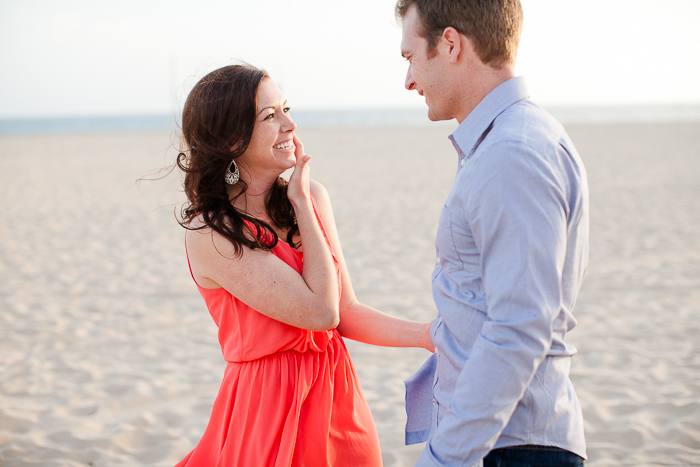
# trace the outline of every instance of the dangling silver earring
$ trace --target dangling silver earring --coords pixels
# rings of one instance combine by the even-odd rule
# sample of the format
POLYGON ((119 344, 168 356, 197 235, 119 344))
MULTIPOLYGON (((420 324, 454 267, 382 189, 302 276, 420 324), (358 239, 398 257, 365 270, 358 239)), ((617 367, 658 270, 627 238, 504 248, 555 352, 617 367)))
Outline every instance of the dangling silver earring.
POLYGON ((232 159, 227 168, 225 174, 225 182, 230 185, 234 185, 237 184, 240 178, 240 174, 239 169, 234 159, 232 159), (235 169, 233 172, 231 171, 232 165, 235 169))

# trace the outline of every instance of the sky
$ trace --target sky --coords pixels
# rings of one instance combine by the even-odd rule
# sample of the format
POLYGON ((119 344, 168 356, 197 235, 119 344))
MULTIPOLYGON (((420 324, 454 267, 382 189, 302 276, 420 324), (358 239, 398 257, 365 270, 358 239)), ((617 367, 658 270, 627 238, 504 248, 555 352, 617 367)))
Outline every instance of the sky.
MULTIPOLYGON (((403 108, 424 106, 423 99, 403 87, 407 64, 400 55, 401 30, 393 15, 395 0, 355 0, 351 2, 312 0, 199 0, 0 0, 0 118, 12 118, 179 113, 191 87, 208 71, 242 60, 267 70, 295 109, 403 108)), ((515 71, 525 77, 533 99, 544 106, 700 104, 700 0, 522 0, 525 20, 515 71)))

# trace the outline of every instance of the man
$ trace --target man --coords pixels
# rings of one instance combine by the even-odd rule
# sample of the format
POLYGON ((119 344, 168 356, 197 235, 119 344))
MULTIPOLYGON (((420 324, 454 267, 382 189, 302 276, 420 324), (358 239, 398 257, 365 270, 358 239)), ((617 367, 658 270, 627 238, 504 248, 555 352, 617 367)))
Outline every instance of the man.
POLYGON ((586 456, 581 409, 569 377, 571 356, 577 351, 565 338, 576 322, 572 314, 588 259, 588 187, 583 163, 562 126, 529 100, 523 79, 514 75, 514 62, 523 21, 519 0, 399 0, 395 11, 403 24, 402 53, 409 63, 405 86, 425 97, 431 121, 457 119, 459 127, 450 137, 458 155, 457 175, 441 215, 436 240, 436 266, 433 276, 433 294, 439 313, 430 330, 437 353, 407 382, 407 444, 428 440, 417 466, 463 466, 480 465, 491 466, 581 466, 586 456))

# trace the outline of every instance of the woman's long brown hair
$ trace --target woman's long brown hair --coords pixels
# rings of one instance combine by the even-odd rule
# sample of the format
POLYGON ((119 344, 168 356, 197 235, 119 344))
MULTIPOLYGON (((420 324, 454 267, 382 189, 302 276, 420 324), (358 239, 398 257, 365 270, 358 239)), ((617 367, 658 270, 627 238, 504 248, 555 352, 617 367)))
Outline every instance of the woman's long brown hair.
MULTIPOLYGON (((191 230, 210 228, 232 242, 236 256, 242 255, 242 247, 268 250, 277 245, 279 239, 275 231, 269 224, 236 209, 227 192, 224 177, 228 164, 242 155, 250 144, 256 117, 257 93, 261 81, 269 75, 264 71, 248 65, 232 65, 213 71, 200 80, 189 94, 183 110, 182 125, 184 151, 178 155, 177 165, 185 173, 184 188, 188 201, 182 208, 180 225, 191 230), (190 226, 192 220, 200 215, 205 225, 194 228, 190 226), (249 222, 255 228, 253 235, 244 222, 249 222)), ((298 231, 294 210, 287 196, 287 182, 279 177, 266 196, 265 204, 269 219, 279 228, 287 231, 287 243, 294 245, 292 239, 298 231)), ((240 179, 241 192, 235 197, 241 196, 247 189, 246 184, 240 179)))

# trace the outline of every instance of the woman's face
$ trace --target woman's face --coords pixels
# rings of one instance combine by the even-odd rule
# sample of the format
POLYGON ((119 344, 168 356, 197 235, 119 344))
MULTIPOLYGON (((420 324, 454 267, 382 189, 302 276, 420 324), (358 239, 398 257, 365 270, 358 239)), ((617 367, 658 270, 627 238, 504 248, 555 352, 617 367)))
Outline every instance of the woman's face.
POLYGON ((287 103, 277 85, 270 78, 265 78, 261 81, 257 94, 257 112, 254 128, 249 147, 236 161, 252 173, 269 172, 277 176, 295 165, 296 161, 294 153, 295 147, 292 141, 296 125, 291 119, 287 103))

